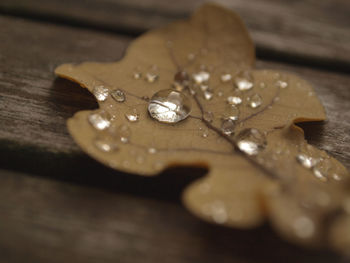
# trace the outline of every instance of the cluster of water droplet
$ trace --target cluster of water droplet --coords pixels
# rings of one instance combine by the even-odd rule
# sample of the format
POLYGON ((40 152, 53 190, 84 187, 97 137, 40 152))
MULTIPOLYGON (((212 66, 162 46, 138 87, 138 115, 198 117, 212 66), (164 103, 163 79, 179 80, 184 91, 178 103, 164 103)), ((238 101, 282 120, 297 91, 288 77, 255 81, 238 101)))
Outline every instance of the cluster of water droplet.
POLYGON ((326 182, 330 180, 340 181, 344 176, 344 171, 339 170, 339 168, 329 156, 325 153, 316 149, 312 145, 307 145, 302 147, 296 157, 297 162, 305 168, 311 170, 314 177, 323 182, 326 182))

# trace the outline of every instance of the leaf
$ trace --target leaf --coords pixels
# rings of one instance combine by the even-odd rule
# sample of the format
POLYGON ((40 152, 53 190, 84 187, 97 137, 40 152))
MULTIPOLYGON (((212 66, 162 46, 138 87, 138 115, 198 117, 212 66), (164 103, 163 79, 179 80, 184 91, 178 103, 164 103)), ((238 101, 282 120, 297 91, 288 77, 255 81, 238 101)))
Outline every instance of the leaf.
POLYGON ((252 70, 255 58, 253 43, 240 19, 231 11, 212 4, 205 4, 188 20, 176 22, 166 27, 146 33, 134 41, 129 47, 123 60, 113 63, 86 62, 78 65, 66 64, 59 67, 55 71, 58 76, 75 81, 95 95, 99 104, 99 109, 92 111, 80 111, 68 120, 69 131, 79 146, 91 156, 106 165, 121 171, 148 176, 152 176, 172 166, 190 165, 208 168, 208 175, 186 187, 183 196, 184 205, 194 214, 207 221, 239 228, 249 228, 261 225, 267 218, 281 235, 295 242, 309 244, 320 244, 329 241, 338 249, 349 248, 349 242, 340 238, 337 230, 327 233, 328 225, 332 226, 339 216, 349 218, 349 211, 344 208, 344 201, 349 194, 348 173, 342 165, 324 152, 308 145, 300 128, 293 124, 298 122, 325 120, 325 113, 310 84, 291 73, 268 70, 252 70), (169 105, 162 117, 177 116, 191 107, 190 116, 176 123, 162 123, 149 115, 148 106, 153 95, 164 89, 183 99, 184 107, 175 113, 169 105))

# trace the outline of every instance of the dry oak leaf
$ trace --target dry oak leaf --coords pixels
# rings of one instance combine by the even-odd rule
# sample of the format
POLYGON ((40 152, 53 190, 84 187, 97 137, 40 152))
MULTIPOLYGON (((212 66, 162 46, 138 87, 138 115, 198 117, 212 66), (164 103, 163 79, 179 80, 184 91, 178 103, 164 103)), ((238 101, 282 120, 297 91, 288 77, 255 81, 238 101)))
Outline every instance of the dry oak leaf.
POLYGON ((134 40, 130 45, 122 61, 110 63, 87 62, 78 65, 68 64, 59 66, 55 71, 58 76, 75 81, 95 95, 100 108, 93 111, 80 111, 68 120, 69 131, 79 146, 89 155, 108 166, 121 171, 148 176, 156 175, 168 167, 186 165, 208 167, 208 175, 186 187, 183 196, 183 202, 190 211, 204 220, 237 228, 251 228, 261 224, 268 218, 275 229, 287 239, 301 243, 318 244, 329 241, 340 249, 349 248, 349 240, 339 237, 338 231, 349 225, 348 197, 348 172, 340 163, 323 152, 307 144, 301 129, 293 124, 297 122, 325 120, 325 112, 309 83, 290 73, 270 70, 252 70, 255 59, 254 46, 241 20, 231 11, 213 4, 205 4, 188 20, 175 22, 163 28, 151 31, 134 40), (340 217, 346 218, 332 228, 334 222, 340 217), (156 109, 150 115, 148 108, 151 103, 156 109), (159 90, 158 98, 153 97, 159 90))

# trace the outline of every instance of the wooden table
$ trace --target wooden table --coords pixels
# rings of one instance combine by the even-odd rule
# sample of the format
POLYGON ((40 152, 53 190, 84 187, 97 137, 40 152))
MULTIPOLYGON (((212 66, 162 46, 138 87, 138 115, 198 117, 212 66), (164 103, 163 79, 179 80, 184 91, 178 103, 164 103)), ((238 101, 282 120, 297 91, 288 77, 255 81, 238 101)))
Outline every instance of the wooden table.
MULTIPOLYGON (((38 0, 34 1, 2 0, 0 4, 0 228, 0 262, 180 262, 346 262, 343 258, 329 251, 310 250, 294 246, 280 239, 267 225, 254 230, 244 231, 229 229, 204 223, 187 212, 180 203, 179 196, 184 185, 204 174, 205 170, 179 168, 167 172, 156 178, 143 178, 110 170, 85 155, 71 139, 66 129, 65 121, 78 110, 97 108, 95 101, 86 91, 65 80, 54 78, 53 69, 63 62, 102 61, 114 61, 120 59, 126 46, 141 32, 187 15, 203 1, 117 0, 73 0, 65 2, 58 0, 38 0), (190 178, 185 174, 194 174, 190 178)), ((334 156, 350 168, 350 17, 350 2, 346 0, 300 1, 276 0, 224 1, 244 18, 257 46, 258 68, 274 68, 295 72, 312 83, 327 111, 329 119, 323 123, 312 123, 302 125, 310 142, 334 156)))

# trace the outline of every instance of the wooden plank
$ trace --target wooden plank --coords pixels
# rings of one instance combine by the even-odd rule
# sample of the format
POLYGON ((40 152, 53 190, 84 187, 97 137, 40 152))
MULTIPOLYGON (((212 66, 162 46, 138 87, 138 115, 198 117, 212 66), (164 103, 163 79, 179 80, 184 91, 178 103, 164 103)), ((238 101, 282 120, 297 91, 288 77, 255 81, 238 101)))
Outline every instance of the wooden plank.
MULTIPOLYGON (((0 34, 8 36, 0 44, 1 61, 0 66, 1 77, 0 90, 1 101, 0 108, 0 138, 3 143, 40 147, 46 152, 69 153, 80 151, 66 132, 65 120, 81 109, 94 108, 96 104, 90 95, 86 91, 67 81, 55 78, 53 74, 54 67, 64 62, 80 62, 88 60, 105 61, 113 61, 121 58, 124 49, 129 42, 130 38, 84 30, 52 25, 46 25, 13 18, 1 17, 0 21, 1 25, 0 34)), ((297 73, 314 84, 317 93, 324 104, 328 113, 329 120, 324 123, 305 125, 307 134, 312 143, 323 149, 327 150, 341 160, 346 166, 350 168, 350 103, 350 93, 348 87, 350 77, 346 75, 277 63, 258 61, 258 68, 277 68, 297 73)))
POLYGON ((116 191, 104 191, 97 189, 71 185, 66 183, 51 181, 23 174, 0 170, 0 261, 4 263, 26 262, 30 263, 81 262, 112 262, 135 263, 162 262, 166 263, 189 262, 228 262, 232 263, 251 262, 282 262, 300 262, 337 263, 344 262, 340 257, 327 251, 307 250, 290 245, 281 240, 266 227, 248 231, 240 231, 207 224, 190 215, 177 202, 166 202, 156 199, 125 195, 116 191))
MULTIPOLYGON (((275 0, 253 0, 249 1, 241 0, 231 1, 227 0, 215 0, 237 11, 246 23, 258 48, 259 53, 265 57, 271 55, 291 60, 302 60, 309 59, 329 67, 339 66, 348 71, 350 64, 350 21, 349 17, 350 9, 350 2, 346 0, 326 0, 322 1, 308 0, 301 1, 275 0)), ((159 27, 175 19, 186 17, 198 6, 206 0, 199 0, 189 1, 185 0, 173 1, 147 0, 142 1, 136 0, 90 0, 86 1, 78 0, 63 2, 59 0, 48 1, 44 0, 31 1, 13 0, 2 0, 0 4, 0 12, 7 14, 25 16, 35 19, 40 19, 105 29, 125 32, 142 32, 151 28, 159 27)))

